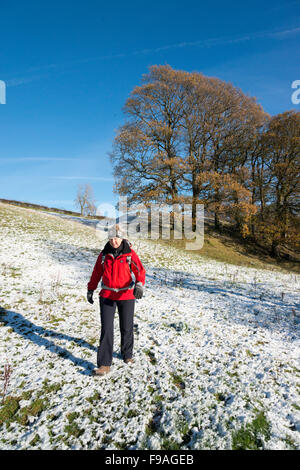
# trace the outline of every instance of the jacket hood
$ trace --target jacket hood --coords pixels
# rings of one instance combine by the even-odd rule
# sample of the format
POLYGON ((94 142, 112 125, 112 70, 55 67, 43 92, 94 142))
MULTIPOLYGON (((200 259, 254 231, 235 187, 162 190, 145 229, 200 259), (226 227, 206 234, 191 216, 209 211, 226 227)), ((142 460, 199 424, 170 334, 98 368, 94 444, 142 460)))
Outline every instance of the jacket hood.
MULTIPOLYGON (((131 247, 130 249, 131 244, 128 240, 124 239, 123 240, 120 246, 120 248, 123 244, 123 250, 121 247, 121 251, 117 254, 119 255, 124 254, 130 254, 131 252, 131 247)), ((111 245, 109 241, 108 241, 105 246, 102 252, 104 255, 109 253, 114 254, 116 251, 111 245)))

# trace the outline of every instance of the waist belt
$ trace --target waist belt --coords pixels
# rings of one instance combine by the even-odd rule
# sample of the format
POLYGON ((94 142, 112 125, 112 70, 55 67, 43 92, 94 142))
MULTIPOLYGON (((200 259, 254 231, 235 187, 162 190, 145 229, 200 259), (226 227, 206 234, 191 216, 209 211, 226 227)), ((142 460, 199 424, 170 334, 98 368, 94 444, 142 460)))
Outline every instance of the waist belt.
POLYGON ((106 286, 102 283, 101 285, 102 289, 110 290, 116 292, 122 291, 125 290, 130 290, 134 288, 135 283, 133 280, 130 285, 128 287, 120 288, 113 288, 106 286))

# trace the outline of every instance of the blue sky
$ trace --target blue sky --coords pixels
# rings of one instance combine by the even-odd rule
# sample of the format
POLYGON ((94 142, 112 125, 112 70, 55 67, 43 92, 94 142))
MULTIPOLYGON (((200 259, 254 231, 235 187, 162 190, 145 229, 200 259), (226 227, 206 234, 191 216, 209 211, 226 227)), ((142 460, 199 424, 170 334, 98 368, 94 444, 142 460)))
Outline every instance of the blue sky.
POLYGON ((201 72, 230 82, 258 100, 266 112, 272 115, 291 109, 300 110, 300 106, 291 103, 292 82, 300 79, 300 1, 216 1, 212 2, 156 0, 149 2, 119 0, 112 2, 89 0, 81 1, 0 0, 0 79, 6 83, 6 104, 0 104, 0 197, 25 201, 74 210, 74 201, 78 184, 88 183, 93 187, 97 204, 114 202, 112 170, 108 156, 116 130, 124 121, 122 108, 129 94, 152 64, 168 64, 177 69, 201 72))

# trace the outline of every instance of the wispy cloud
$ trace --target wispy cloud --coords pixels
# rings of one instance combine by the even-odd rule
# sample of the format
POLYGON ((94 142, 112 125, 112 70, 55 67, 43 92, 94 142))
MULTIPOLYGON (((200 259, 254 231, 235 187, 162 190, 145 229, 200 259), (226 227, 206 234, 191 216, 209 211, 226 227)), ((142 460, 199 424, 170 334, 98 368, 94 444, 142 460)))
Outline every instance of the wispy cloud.
POLYGON ((296 28, 290 29, 282 31, 280 31, 272 33, 273 36, 278 38, 290 35, 299 34, 300 32, 300 27, 298 27, 296 28))
POLYGON ((5 158, 0 158, 0 162, 6 162, 4 163, 15 162, 37 162, 66 161, 74 162, 75 161, 87 161, 87 159, 72 158, 54 157, 14 157, 10 158, 9 157, 5 158))
POLYGON ((125 53, 105 55, 81 59, 68 64, 77 64, 90 62, 100 60, 111 59, 126 58, 131 56, 149 54, 160 52, 172 49, 177 49, 189 47, 204 47, 202 48, 236 43, 258 39, 269 38, 279 38, 286 36, 300 33, 300 27, 292 28, 291 29, 281 30, 263 31, 251 33, 247 33, 244 35, 233 37, 235 36, 209 38, 193 41, 184 41, 172 44, 151 48, 141 49, 125 53))
POLYGON ((7 87, 12 87, 21 85, 29 83, 33 81, 39 80, 43 78, 47 78, 48 76, 48 74, 45 74, 41 75, 35 75, 22 77, 18 78, 13 78, 5 81, 7 87))
POLYGON ((138 54, 158 52, 174 48, 195 47, 209 47, 221 45, 231 44, 253 40, 257 39, 270 38, 279 38, 290 35, 299 34, 300 32, 300 27, 290 29, 277 31, 262 31, 254 33, 249 33, 241 36, 221 37, 211 38, 188 42, 183 42, 177 43, 170 45, 163 46, 153 49, 146 49, 134 52, 131 54, 138 54))
MULTIPOLYGON (((298 26, 289 29, 281 30, 269 30, 257 32, 251 32, 244 35, 236 36, 227 36, 223 37, 207 38, 194 41, 182 41, 177 43, 164 45, 157 47, 140 49, 133 51, 115 54, 111 54, 92 57, 79 59, 73 61, 65 62, 61 64, 45 64, 44 66, 32 67, 26 72, 40 71, 41 70, 56 71, 62 68, 104 60, 109 60, 126 58, 141 55, 153 54, 174 49, 179 49, 191 47, 209 48, 212 47, 240 43, 253 40, 270 38, 280 40, 282 40, 292 35, 296 35, 300 33, 300 27, 298 26)), ((13 78, 6 81, 6 86, 11 87, 21 85, 50 76, 47 74, 41 75, 32 75, 27 77, 13 78)))
POLYGON ((110 177, 106 177, 98 176, 100 177, 94 176, 54 176, 53 178, 57 179, 70 180, 86 180, 105 181, 114 181, 114 179, 110 177))

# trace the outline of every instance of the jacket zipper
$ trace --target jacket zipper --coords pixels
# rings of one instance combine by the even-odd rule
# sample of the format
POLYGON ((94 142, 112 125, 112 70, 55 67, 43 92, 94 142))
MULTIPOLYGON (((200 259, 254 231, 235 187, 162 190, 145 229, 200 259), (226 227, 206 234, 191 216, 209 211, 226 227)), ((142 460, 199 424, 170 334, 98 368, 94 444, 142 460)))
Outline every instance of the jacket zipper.
MULTIPOLYGON (((114 263, 118 258, 119 256, 123 256, 123 254, 118 255, 115 259, 114 257, 111 253, 107 253, 111 256, 112 256, 113 260, 112 265, 112 283, 114 283, 113 275, 114 267, 114 263)), ((136 267, 139 273, 139 271, 140 271, 137 265, 131 260, 132 262, 136 267)))

